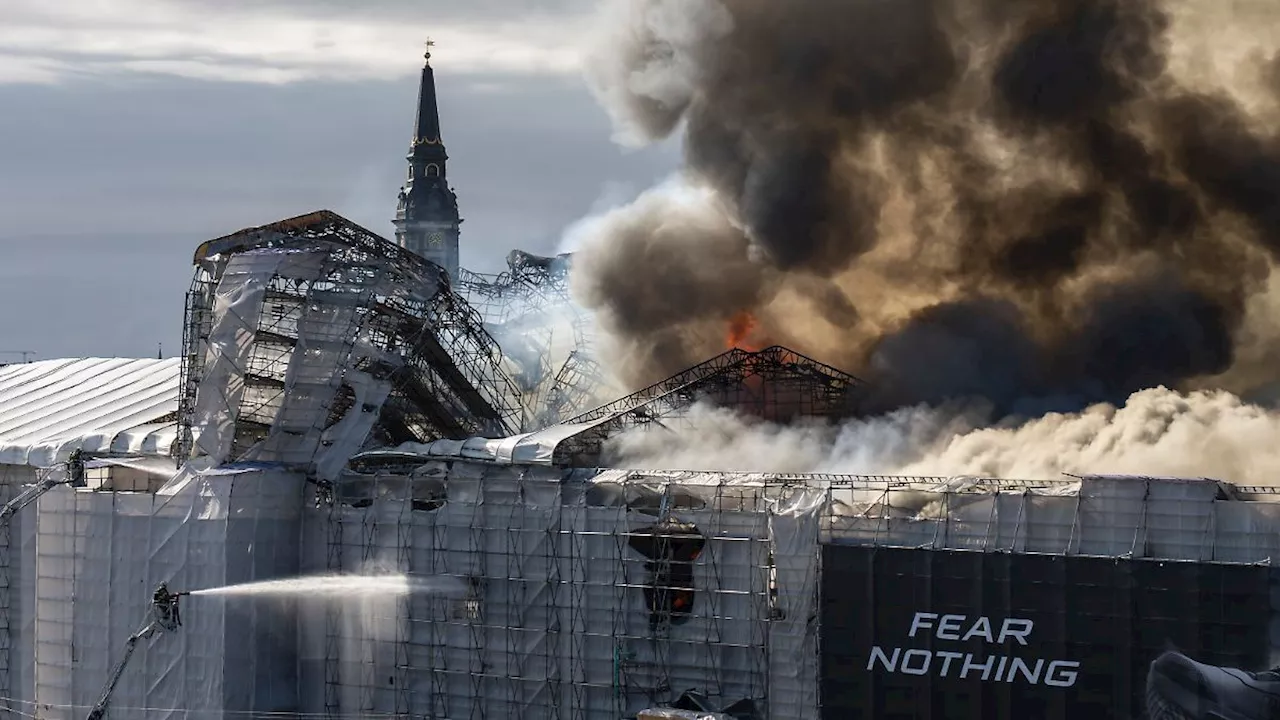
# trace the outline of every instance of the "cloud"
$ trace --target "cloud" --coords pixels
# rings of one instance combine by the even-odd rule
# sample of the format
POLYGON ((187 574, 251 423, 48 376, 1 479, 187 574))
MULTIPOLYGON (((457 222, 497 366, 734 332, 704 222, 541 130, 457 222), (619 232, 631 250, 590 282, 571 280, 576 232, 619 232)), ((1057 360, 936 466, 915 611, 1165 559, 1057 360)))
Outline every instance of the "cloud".
POLYGON ((45 84, 55 82, 69 69, 64 64, 51 58, 8 54, 0 51, 0 83, 13 84, 45 84))
MULTIPOLYGON (((344 19, 364 19, 373 18, 422 23, 486 23, 509 20, 514 16, 560 17, 585 14, 597 6, 599 0, 466 0, 462 2, 434 2, 428 11, 424 12, 422 0, 364 0, 358 4, 347 0, 255 0, 254 5, 262 9, 292 13, 305 10, 308 15, 344 19)), ((223 10, 228 3, 223 0, 168 0, 174 4, 206 11, 223 10)))
MULTIPOLYGON (((41 300, 0 307, 0 333, 9 348, 37 350, 41 356, 154 356, 159 341, 170 354, 180 347, 183 293, 190 280, 191 253, 202 240, 319 208, 330 208, 384 236, 391 236, 396 193, 404 179, 418 83, 416 76, 353 83, 311 82, 281 85, 195 82, 168 75, 142 82, 0 85, 0 107, 22 108, 22 112, 0 113, 0 136, 23 139, 6 147, 0 172, 0 280, 9 296, 41 300)), ((674 146, 626 152, 611 143, 609 121, 577 79, 556 75, 462 75, 442 70, 437 74, 451 183, 457 188, 464 218, 461 261, 471 270, 501 271, 507 252, 516 247, 540 254, 554 252, 562 229, 591 209, 605 186, 644 188, 671 172, 680 155, 674 146)))
POLYGON ((588 19, 572 2, 508 3, 508 12, 499 13, 496 0, 467 5, 467 12, 420 13, 407 3, 382 0, 356 14, 329 3, 276 2, 210 5, 199 0, 114 0, 110 3, 77 0, 49 4, 42 0, 6 0, 0 14, 0 83, 52 83, 79 75, 156 74, 200 79, 275 84, 312 80, 361 80, 395 77, 417 71, 425 38, 429 35, 437 42, 436 65, 453 73, 577 74, 580 55, 576 40, 588 19))

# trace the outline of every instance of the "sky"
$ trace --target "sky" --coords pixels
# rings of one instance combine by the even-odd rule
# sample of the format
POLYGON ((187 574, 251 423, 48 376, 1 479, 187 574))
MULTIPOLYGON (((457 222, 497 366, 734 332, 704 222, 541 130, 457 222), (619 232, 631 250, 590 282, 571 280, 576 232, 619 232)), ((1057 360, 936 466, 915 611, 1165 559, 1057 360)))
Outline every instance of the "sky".
POLYGON ((191 280, 191 252, 203 240, 325 207, 390 238, 397 190, 403 181, 425 39, 431 37, 451 179, 464 217, 461 262, 475 271, 498 270, 510 248, 553 254, 575 221, 627 200, 669 175, 678 164, 679 148, 670 144, 636 150, 615 144, 613 128, 581 80, 579 42, 591 29, 597 0, 256 0, 251 3, 198 0, 3 0, 0 4, 0 363, 21 360, 13 351, 33 351, 36 358, 176 354, 181 342, 183 295, 191 280))

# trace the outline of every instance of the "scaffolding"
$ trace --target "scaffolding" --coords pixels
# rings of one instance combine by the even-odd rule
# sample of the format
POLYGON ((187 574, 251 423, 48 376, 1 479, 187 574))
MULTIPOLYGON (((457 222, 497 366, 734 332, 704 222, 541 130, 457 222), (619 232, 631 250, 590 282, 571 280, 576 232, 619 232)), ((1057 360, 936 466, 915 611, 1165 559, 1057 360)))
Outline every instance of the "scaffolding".
POLYGON ((818 604, 823 559, 833 545, 1037 558, 1068 557, 1192 561, 1184 564, 1269 564, 1280 552, 1280 503, 1240 500, 1230 486, 1210 480, 1093 476, 1041 481, 958 478, 780 475, 532 468, 458 460, 410 466, 366 463, 343 474, 333 504, 308 518, 329 531, 326 555, 334 572, 360 571, 372 563, 416 577, 454 577, 467 591, 451 597, 414 596, 374 611, 360 607, 361 625, 329 618, 326 711, 334 719, 356 713, 438 718, 576 718, 631 717, 644 708, 694 705, 740 718, 817 718, 821 675, 818 639, 823 633, 818 604))
POLYGON ((604 444, 611 437, 635 428, 658 427, 677 433, 685 427, 688 410, 699 402, 733 409, 747 416, 784 424, 802 418, 840 420, 858 416, 865 400, 867 385, 855 377, 778 345, 754 352, 736 348, 660 382, 565 421, 566 425, 578 427, 573 435, 557 443, 552 462, 559 466, 588 467, 608 465, 604 444))
MULTIPOLYGON (((302 475, 264 465, 256 467, 226 467, 204 472, 185 471, 161 492, 110 492, 63 486, 41 496, 32 513, 20 513, 14 520, 35 519, 26 558, 31 583, 23 589, 24 621, 34 626, 32 640, 22 637, 17 665, 24 674, 16 696, 33 700, 19 709, 52 720, 82 719, 101 698, 104 682, 111 680, 155 586, 165 582, 176 593, 296 574, 300 555, 302 475)), ((114 688, 112 717, 135 717, 144 707, 151 718, 214 718, 259 713, 270 717, 297 706, 297 634, 291 617, 235 600, 187 598, 182 609, 185 631, 155 643, 143 643, 114 688)))
POLYGON ((1258 671, 1274 666, 1280 627, 1280 578, 1273 566, 1280 548, 1280 507, 1273 493, 1268 501, 1241 501, 1233 488, 1211 479, 1092 475, 1052 482, 996 481, 982 478, 902 479, 879 485, 850 477, 833 481, 823 516, 820 677, 823 712, 829 716, 870 716, 879 718, 1026 717, 1070 720, 1093 715, 1121 718, 1162 717, 1146 710, 1152 667, 1171 649, 1202 664, 1258 671), (1015 643, 915 630, 917 618, 928 628, 930 618, 959 618, 962 625, 1017 616, 1034 634, 1015 643), (1061 693, 1034 684, 1050 672, 1055 660, 1072 671, 1061 693), (1008 671, 988 682, 987 673, 966 674, 984 657, 1008 671), (899 652, 934 662, 920 674, 897 661, 899 652), (945 657, 956 657, 958 672, 946 673, 945 657), (877 654, 893 654, 893 663, 878 663, 877 654))
POLYGON ((816 718, 816 683, 793 671, 816 663, 816 637, 809 622, 816 603, 818 494, 798 485, 721 482, 709 475, 672 483, 640 473, 533 470, 497 465, 430 463, 404 473, 369 467, 343 474, 333 504, 310 517, 327 530, 326 564, 332 572, 358 572, 373 563, 387 571, 455 579, 466 592, 449 597, 414 595, 402 603, 356 609, 360 622, 332 614, 324 620, 326 659, 324 705, 302 709, 336 718, 358 713, 435 718, 574 718, 631 717, 645 708, 674 703, 689 694, 718 707, 756 708, 757 717, 816 718))
POLYGON ((511 376, 515 379, 524 399, 525 419, 523 430, 529 431, 554 425, 591 406, 604 386, 604 373, 596 360, 591 341, 590 316, 573 302, 569 289, 570 255, 543 257, 516 250, 507 256, 508 270, 494 276, 462 270, 457 281, 458 290, 481 314, 489 330, 498 340, 513 369, 511 376))
POLYGON ((36 638, 34 597, 36 577, 35 567, 36 511, 31 506, 47 491, 66 484, 60 481, 65 475, 63 467, 41 468, 30 465, 0 464, 0 504, 7 504, 26 494, 26 499, 17 501, 13 507, 30 508, 22 512, 11 512, 0 525, 0 710, 19 715, 35 711, 35 675, 31 660, 35 652, 36 638))
POLYGON ((1280 495, 1270 494, 1244 501, 1239 488, 1211 479, 1092 475, 1044 481, 980 478, 900 478, 870 483, 866 479, 834 478, 830 480, 831 501, 823 523, 823 542, 924 549, 1078 556, 1119 557, 1222 563, 1270 563, 1280 556, 1280 502, 1280 495))
MULTIPOLYGON (((14 653, 15 646, 21 647, 31 640, 30 623, 24 628, 18 626, 25 619, 22 612, 14 613, 14 605, 20 603, 20 597, 16 597, 15 587, 20 568, 13 560, 11 548, 21 548, 22 542, 14 542, 24 525, 31 526, 15 518, 10 522, 0 524, 0 698, 16 698, 10 702, 0 701, 0 709, 18 710, 17 703, 31 698, 32 691, 21 679, 13 676, 22 672, 21 663, 15 663, 21 656, 21 651, 14 653)), ((7 503, 20 492, 22 487, 37 480, 36 469, 28 466, 0 465, 0 503, 7 503)))
POLYGON ((509 435, 522 425, 518 391, 503 369, 501 351, 475 310, 450 289, 447 275, 438 267, 329 211, 321 211, 207 241, 196 251, 196 273, 186 303, 180 407, 179 458, 202 454, 221 462, 245 459, 316 465, 322 476, 334 477, 348 457, 366 444, 382 445, 438 439, 509 435))

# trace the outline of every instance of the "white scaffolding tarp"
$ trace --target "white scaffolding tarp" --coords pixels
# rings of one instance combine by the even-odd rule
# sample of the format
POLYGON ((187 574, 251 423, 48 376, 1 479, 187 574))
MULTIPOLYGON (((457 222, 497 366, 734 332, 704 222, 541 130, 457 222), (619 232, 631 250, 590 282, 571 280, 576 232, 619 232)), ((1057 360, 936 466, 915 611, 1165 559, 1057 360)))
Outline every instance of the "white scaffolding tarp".
MULTIPOLYGON (((0 631, 8 636, 0 639, 0 695, 11 699, 7 702, 0 702, 0 710, 8 709, 16 715, 33 712, 35 692, 32 660, 35 641, 34 587, 35 583, 35 518, 33 513, 17 513, 0 530, 0 601, 0 631)), ((0 501, 8 501, 27 484, 37 482, 36 469, 28 466, 0 465, 0 501)))
POLYGON ((825 520, 824 541, 849 544, 997 552, 1033 553, 1231 563, 1268 563, 1280 558, 1280 504, 1273 500, 1243 500, 1233 497, 1233 487, 1215 480, 1098 475, 1081 477, 1070 483, 1016 489, 1007 484, 1002 488, 949 484, 848 488, 833 490, 833 497, 853 498, 833 507, 825 520))
POLYGON ((551 466, 554 452, 560 443, 587 429, 592 428, 592 424, 561 424, 536 431, 499 439, 475 438, 464 440, 441 439, 428 443, 405 443, 394 448, 363 453, 363 457, 370 457, 395 455, 406 458, 419 458, 422 462, 445 459, 456 459, 517 465, 551 466))
MULTIPOLYGON (((20 660, 34 666, 36 697, 42 718, 81 718, 97 698, 113 667, 124 653, 127 639, 146 622, 152 591, 163 581, 174 591, 194 590, 262 579, 297 575, 301 478, 266 466, 182 474, 158 493, 114 493, 58 488, 41 497, 38 506, 35 551, 36 578, 34 603, 36 635, 34 657, 20 660)), ((297 707, 297 679, 287 669, 296 666, 296 634, 290 619, 242 599, 192 595, 182 601, 182 628, 141 641, 111 699, 112 716, 192 720, 216 720, 240 711, 289 712, 297 707)))
POLYGON ((471 590, 465 597, 415 597, 404 603, 371 604, 303 618, 300 658, 303 711, 316 713, 497 718, 626 717, 691 689, 721 706, 743 700, 768 701, 770 717, 810 720, 817 712, 815 608, 820 520, 826 494, 819 490, 727 484, 709 472, 675 483, 659 478, 629 477, 625 471, 584 472, 566 481, 558 470, 483 463, 434 461, 416 469, 412 476, 345 476, 338 505, 306 512, 303 569, 309 572, 400 571, 423 577, 448 576, 471 590), (695 596, 690 615, 680 622, 655 627, 647 600, 657 566, 631 544, 630 535, 651 526, 667 513, 693 526, 706 543, 690 570, 695 596))

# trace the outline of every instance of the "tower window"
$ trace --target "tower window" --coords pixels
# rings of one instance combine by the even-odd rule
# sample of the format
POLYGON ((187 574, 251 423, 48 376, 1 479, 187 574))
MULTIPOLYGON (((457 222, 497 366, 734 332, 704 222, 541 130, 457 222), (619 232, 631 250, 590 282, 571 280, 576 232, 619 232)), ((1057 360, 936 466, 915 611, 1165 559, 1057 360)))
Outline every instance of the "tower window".
POLYGON ((427 165, 426 172, 428 177, 439 177, 439 165, 431 164, 427 165))

